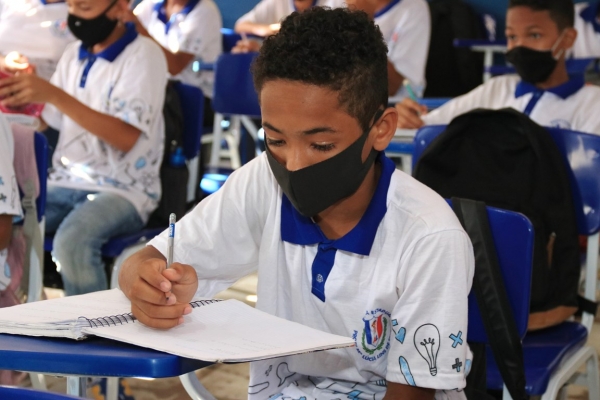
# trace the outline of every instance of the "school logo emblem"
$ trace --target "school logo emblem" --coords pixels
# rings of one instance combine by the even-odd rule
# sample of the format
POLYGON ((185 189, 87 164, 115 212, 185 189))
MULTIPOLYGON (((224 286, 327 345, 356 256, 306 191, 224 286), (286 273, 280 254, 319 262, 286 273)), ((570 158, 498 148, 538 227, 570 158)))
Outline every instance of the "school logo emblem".
POLYGON ((367 311, 362 319, 362 330, 353 332, 353 338, 355 342, 357 352, 361 355, 364 360, 370 361, 374 361, 385 355, 389 349, 390 345, 389 339, 390 333, 390 313, 382 309, 376 309, 371 311, 367 311))
POLYGON ((70 35, 70 30, 69 32, 67 21, 64 19, 59 19, 61 20, 56 20, 52 23, 51 28, 51 32, 55 37, 64 38, 70 35))

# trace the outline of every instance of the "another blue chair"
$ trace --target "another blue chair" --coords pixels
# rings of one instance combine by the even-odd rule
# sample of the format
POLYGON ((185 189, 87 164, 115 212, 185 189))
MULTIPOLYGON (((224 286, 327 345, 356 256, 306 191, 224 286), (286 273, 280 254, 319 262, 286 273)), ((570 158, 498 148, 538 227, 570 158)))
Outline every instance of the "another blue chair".
POLYGON ((76 397, 68 395, 58 394, 59 393, 46 392, 27 388, 4 386, 0 386, 0 398, 4 400, 66 400, 81 399, 80 397, 76 397))
POLYGON ((221 28, 223 53, 230 53, 233 48, 242 38, 240 34, 235 32, 233 29, 227 28, 221 28))
MULTIPOLYGON (((600 382, 597 353, 593 347, 585 345, 593 323, 594 316, 585 312, 581 323, 567 321, 557 326, 526 334, 523 345, 526 379, 526 390, 531 395, 542 396, 542 400, 554 400, 565 384, 574 383, 587 385, 591 400, 600 398, 600 382), (583 375, 577 371, 583 367, 587 370, 583 375)), ((588 236, 585 297, 591 301, 595 301, 597 281, 600 221, 600 146, 600 136, 555 128, 547 128, 562 153, 571 172, 570 177, 577 218, 579 234, 588 236)), ((415 137, 414 166, 426 147, 446 128, 442 125, 422 127, 415 137)), ((488 350, 488 388, 502 390, 503 383, 492 356, 488 350)), ((510 398, 505 391, 504 399, 510 398)))
POLYGON ((223 153, 230 159, 232 169, 238 169, 241 165, 241 160, 237 151, 240 140, 242 125, 246 128, 257 144, 258 142, 258 129, 252 121, 251 117, 260 118, 261 112, 250 69, 251 64, 256 57, 258 53, 246 53, 244 54, 222 54, 217 60, 215 66, 214 89, 212 103, 215 114, 212 138, 206 137, 202 143, 212 142, 211 158, 209 163, 210 167, 218 167, 221 154, 221 142, 224 138, 228 145, 228 151, 223 153), (223 131, 223 122, 225 117, 229 117, 229 127, 227 131, 223 131))

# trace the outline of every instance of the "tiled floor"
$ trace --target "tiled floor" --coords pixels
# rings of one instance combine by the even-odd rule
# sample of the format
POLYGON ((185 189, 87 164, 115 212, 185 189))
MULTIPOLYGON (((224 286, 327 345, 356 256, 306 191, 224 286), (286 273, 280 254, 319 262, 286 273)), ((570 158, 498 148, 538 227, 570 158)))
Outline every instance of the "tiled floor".
MULTIPOLYGON (((201 383, 219 400, 241 400, 247 398, 247 387, 249 375, 248 364, 220 364, 195 372, 201 383)), ((185 391, 178 378, 152 380, 126 379, 136 400, 182 400, 190 398, 185 391)), ((234 298, 251 303, 253 293, 255 293, 256 277, 249 277, 237 283, 231 290, 221 293, 219 297, 228 298, 234 298)), ((49 390, 64 393, 66 388, 65 379, 56 377, 46 377, 49 390)), ((569 390, 568 400, 588 400, 589 397, 586 388, 573 386, 569 390)), ((600 353, 600 320, 598 318, 589 341, 600 353)), ((50 297, 60 296, 60 292, 52 291, 50 297)), ((27 380, 22 384, 29 385, 29 381, 27 380)))

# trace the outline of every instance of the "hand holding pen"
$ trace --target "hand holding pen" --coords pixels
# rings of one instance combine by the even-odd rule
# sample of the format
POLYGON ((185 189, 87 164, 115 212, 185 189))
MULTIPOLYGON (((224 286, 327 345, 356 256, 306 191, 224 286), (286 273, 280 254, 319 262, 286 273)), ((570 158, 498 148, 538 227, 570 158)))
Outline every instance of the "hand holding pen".
POLYGON ((418 99, 408 80, 404 79, 404 87, 409 97, 404 98, 401 102, 396 104, 395 107, 398 112, 398 128, 403 129, 417 129, 423 126, 424 122, 421 118, 421 116, 427 113, 427 107, 418 103, 418 99))

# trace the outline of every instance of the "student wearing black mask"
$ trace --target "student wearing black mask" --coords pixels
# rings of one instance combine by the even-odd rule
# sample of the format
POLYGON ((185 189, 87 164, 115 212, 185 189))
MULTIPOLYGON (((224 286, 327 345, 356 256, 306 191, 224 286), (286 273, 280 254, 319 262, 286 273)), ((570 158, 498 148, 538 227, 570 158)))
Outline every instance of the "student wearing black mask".
POLYGON ((540 125, 566 128, 600 135, 600 116, 597 112, 600 102, 600 88, 592 86, 585 86, 583 76, 568 76, 565 59, 577 37, 577 32, 574 28, 574 10, 572 0, 510 0, 506 20, 507 53, 506 58, 516 69, 517 75, 506 75, 493 78, 472 91, 450 101, 441 107, 428 113, 425 107, 407 99, 395 106, 399 113, 398 128, 415 129, 425 125, 448 124, 454 117, 476 108, 496 109, 511 107, 524 113, 540 125))
POLYGON ((61 131, 53 158, 46 207, 46 232, 54 235, 53 256, 60 268, 66 294, 71 295, 106 289, 108 285, 100 249, 109 238, 137 231, 143 227, 151 211, 156 207, 160 194, 159 165, 163 153, 164 123, 161 111, 163 106, 167 75, 167 64, 160 47, 150 39, 137 35, 134 26, 120 23, 118 17, 129 6, 126 0, 68 0, 68 26, 78 40, 67 47, 49 83, 33 74, 21 74, 0 80, 0 98, 4 105, 14 107, 33 102, 46 103, 40 122, 61 131))
POLYGON ((332 333, 354 338, 357 347, 251 363, 249 399, 301 398, 327 400, 350 397, 382 400, 465 399, 463 389, 471 359, 466 341, 467 299, 474 268, 471 243, 443 198, 399 170, 383 153, 396 130, 396 110, 388 108, 387 49, 379 27, 363 12, 315 7, 285 18, 278 33, 266 39, 253 68, 255 86, 259 95, 267 151, 232 174, 225 185, 177 222, 173 264, 166 270, 167 238, 162 234, 123 263, 119 284, 132 303, 132 311, 143 324, 164 329, 183 323, 192 310, 187 303, 196 295, 210 297, 252 271, 258 271, 258 308, 268 313, 332 333), (429 363, 422 355, 435 352, 429 363), (465 368, 453 369, 458 359, 465 368), (450 335, 462 337, 453 345, 450 335))

